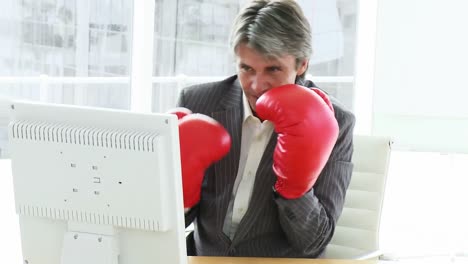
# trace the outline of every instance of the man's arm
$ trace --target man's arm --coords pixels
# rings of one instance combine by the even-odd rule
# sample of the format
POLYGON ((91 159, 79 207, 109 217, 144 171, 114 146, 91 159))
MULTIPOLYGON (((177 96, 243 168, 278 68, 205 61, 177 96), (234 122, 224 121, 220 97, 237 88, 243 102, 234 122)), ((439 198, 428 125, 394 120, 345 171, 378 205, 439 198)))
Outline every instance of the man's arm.
POLYGON ((333 234, 336 222, 342 211, 344 203, 346 191, 350 181, 353 167, 351 160, 353 149, 353 130, 355 122, 354 114, 335 107, 335 116, 339 125, 339 134, 336 143, 326 164, 320 174, 313 188, 308 192, 299 198, 290 200, 279 197, 275 199, 278 206, 280 221, 282 228, 290 243, 295 249, 300 251, 307 255, 311 255, 318 256, 325 248, 331 239, 333 234))
POLYGON ((185 214, 185 228, 187 228, 195 219, 198 215, 199 211, 199 206, 197 205, 188 210, 185 214))

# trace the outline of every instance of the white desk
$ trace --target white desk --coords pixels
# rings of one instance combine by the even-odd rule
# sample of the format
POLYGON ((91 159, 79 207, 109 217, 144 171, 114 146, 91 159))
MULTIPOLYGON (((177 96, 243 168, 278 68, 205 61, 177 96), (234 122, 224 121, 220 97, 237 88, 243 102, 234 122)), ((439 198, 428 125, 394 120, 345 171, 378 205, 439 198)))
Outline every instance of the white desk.
POLYGON ((256 258, 222 257, 188 257, 188 264, 375 264, 379 263, 375 260, 368 260, 364 261, 354 260, 344 260, 322 259, 302 259, 280 258, 256 258))

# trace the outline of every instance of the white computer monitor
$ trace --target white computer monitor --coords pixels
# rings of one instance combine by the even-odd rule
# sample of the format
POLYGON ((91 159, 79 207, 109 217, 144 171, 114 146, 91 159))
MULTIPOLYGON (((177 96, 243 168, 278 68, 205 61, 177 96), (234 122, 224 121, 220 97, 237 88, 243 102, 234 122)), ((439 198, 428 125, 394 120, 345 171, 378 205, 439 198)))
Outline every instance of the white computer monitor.
POLYGON ((117 110, 25 102, 12 102, 9 129, 9 139, 16 208, 19 218, 24 264, 74 264, 80 263, 107 264, 166 263, 187 264, 184 228, 183 205, 177 119, 176 115, 162 114, 146 114, 117 110))

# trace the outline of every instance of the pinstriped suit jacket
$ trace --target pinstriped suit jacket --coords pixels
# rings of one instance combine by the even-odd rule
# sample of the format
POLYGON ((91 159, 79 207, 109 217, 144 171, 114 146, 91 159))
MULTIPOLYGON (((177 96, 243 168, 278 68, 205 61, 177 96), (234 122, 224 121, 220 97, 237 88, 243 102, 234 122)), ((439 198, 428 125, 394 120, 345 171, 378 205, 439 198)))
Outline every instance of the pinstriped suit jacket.
MULTIPOLYGON (((241 87, 236 75, 219 82, 197 85, 184 89, 180 95, 178 105, 188 108, 195 113, 201 113, 212 117, 218 121, 227 129, 232 139, 232 146, 227 156, 207 169, 202 187, 201 200, 186 216, 186 226, 194 221, 195 231, 187 241, 188 252, 200 255, 229 256, 286 257, 297 257, 312 258, 320 255, 332 237, 337 219, 341 213, 352 170, 351 160, 353 148, 352 138, 355 116, 331 98, 340 130, 337 142, 327 163, 313 188, 301 198, 289 200, 274 196, 272 190, 276 177, 272 169, 272 160, 277 134, 273 134, 263 154, 256 176, 248 210, 239 224, 237 231, 232 240, 223 233, 223 226, 238 169, 240 153, 242 120, 243 114, 241 87)), ((311 81, 298 80, 298 84, 310 87, 315 86, 311 81)), ((312 131, 310 137, 314 136, 312 131)))

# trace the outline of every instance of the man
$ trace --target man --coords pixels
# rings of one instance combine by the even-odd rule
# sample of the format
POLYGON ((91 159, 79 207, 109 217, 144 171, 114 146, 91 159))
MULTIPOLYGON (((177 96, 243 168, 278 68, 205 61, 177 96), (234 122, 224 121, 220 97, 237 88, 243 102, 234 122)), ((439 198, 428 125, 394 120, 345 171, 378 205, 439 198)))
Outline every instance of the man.
POLYGON ((186 226, 194 221, 195 231, 187 239, 188 254, 228 256, 283 257, 318 257, 323 251, 333 235, 335 224, 341 212, 352 171, 352 137, 355 118, 349 111, 315 87, 312 82, 304 79, 312 49, 309 24, 297 3, 292 0, 257 0, 249 3, 236 17, 231 36, 231 45, 235 55, 239 73, 220 82, 198 85, 183 89, 178 105, 192 111, 178 112, 180 119, 179 125, 184 194, 184 204, 186 208, 186 226))

